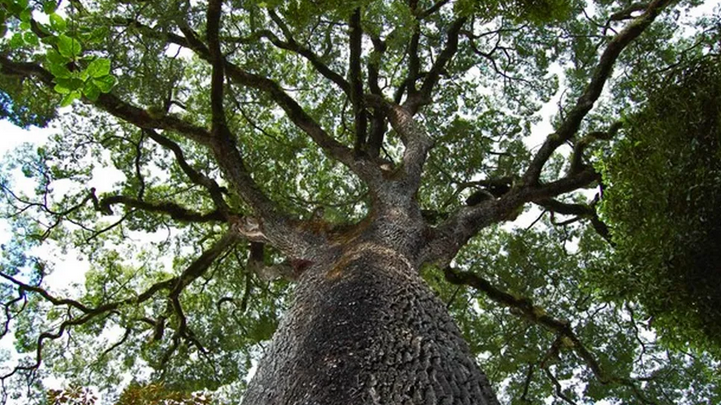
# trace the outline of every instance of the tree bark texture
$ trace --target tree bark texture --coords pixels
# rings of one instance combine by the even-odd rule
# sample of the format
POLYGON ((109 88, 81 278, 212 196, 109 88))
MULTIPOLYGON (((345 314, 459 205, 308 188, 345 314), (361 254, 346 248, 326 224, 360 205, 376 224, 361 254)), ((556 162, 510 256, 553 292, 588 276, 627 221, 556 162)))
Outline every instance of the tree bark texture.
POLYGON ((243 405, 410 404, 416 405, 449 404, 479 405, 498 403, 485 376, 476 364, 459 330, 443 305, 421 278, 414 264, 398 251, 366 239, 346 248, 332 262, 312 266, 302 275, 296 289, 294 302, 282 322, 261 364, 244 397, 243 405))

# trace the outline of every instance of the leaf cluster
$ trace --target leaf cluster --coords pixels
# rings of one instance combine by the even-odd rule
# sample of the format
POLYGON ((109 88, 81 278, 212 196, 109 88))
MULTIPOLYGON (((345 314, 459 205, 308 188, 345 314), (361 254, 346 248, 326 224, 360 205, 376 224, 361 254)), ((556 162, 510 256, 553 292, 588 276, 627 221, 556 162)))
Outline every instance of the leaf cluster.
POLYGON ((610 290, 622 297, 638 299, 654 318, 654 323, 668 342, 677 348, 689 345, 697 349, 721 349, 721 321, 721 256, 717 245, 721 234, 721 147, 721 64, 718 57, 709 56, 688 67, 672 72, 664 85, 648 95, 649 101, 638 113, 628 117, 623 137, 614 148, 614 154, 603 162, 604 181, 608 186, 603 199, 603 215, 611 225, 617 249, 617 261, 609 265, 603 280, 610 290))

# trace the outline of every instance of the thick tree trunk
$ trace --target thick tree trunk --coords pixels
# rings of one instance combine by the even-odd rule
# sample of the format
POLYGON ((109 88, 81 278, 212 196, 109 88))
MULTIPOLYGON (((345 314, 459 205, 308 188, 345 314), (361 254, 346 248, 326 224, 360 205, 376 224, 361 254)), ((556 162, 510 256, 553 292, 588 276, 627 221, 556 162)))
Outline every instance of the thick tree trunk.
POLYGON ((485 376, 476 364, 460 332, 443 305, 422 280, 413 264, 402 254, 374 242, 356 242, 355 246, 344 248, 345 253, 331 264, 311 266, 299 280, 293 305, 284 318, 256 375, 250 384, 242 405, 353 404, 498 404, 485 376))

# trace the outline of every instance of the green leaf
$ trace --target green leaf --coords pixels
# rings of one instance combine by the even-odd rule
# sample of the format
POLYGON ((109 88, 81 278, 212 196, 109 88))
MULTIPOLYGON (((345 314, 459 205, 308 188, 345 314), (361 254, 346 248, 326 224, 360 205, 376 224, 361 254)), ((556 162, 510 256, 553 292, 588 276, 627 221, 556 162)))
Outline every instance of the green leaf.
POLYGON ((89 73, 88 73, 87 69, 75 73, 75 76, 79 78, 81 81, 86 82, 87 82, 90 77, 89 73))
POLYGON ((71 105, 73 101, 77 99, 81 96, 80 92, 76 91, 73 91, 69 93, 61 100, 60 107, 65 107, 71 105))
POLYGON ((110 92, 116 82, 116 78, 111 75, 108 75, 97 78, 93 78, 92 81, 100 90, 101 92, 106 93, 110 92))
POLYGON ((24 39, 27 44, 34 46, 39 46, 40 43, 38 38, 36 34, 32 32, 25 32, 23 36, 24 39))
POLYGON ((58 50, 60 54, 68 58, 73 59, 81 54, 82 48, 79 42, 75 39, 63 34, 58 37, 58 50))
POLYGON ((60 94, 69 94, 71 91, 71 89, 62 84, 56 84, 54 87, 54 91, 60 94))
POLYGON ((99 43, 101 42, 107 37, 108 33, 108 28, 104 26, 96 28, 92 31, 88 37, 88 42, 93 43, 99 43))
POLYGON ((66 28, 66 23, 64 19, 62 17, 55 13, 51 14, 50 13, 49 19, 51 27, 55 30, 59 32, 64 32, 66 28))
POLYGON ((94 81, 89 81, 87 82, 86 82, 85 86, 82 91, 84 95, 88 98, 93 101, 96 101, 99 96, 101 93, 100 89, 92 82, 94 81))
POLYGON ((110 60, 106 58, 99 58, 92 61, 87 67, 87 71, 90 77, 97 78, 101 77, 106 76, 110 73, 110 60))
POLYGON ((22 34, 19 33, 15 33, 11 38, 9 42, 10 47, 14 49, 17 49, 23 46, 24 46, 24 40, 22 34))
POLYGON ((63 64, 61 64, 53 63, 49 65, 49 69, 53 75, 57 78, 68 78, 66 79, 72 78, 72 72, 63 64))
POLYGON ((31 19, 32 15, 31 13, 31 9, 25 9, 20 13, 19 18, 22 22, 26 22, 29 23, 31 19))
POLYGON ((53 46, 57 46, 58 38, 54 36, 46 36, 40 39, 40 41, 44 44, 45 44, 53 46))
POLYGON ((19 29, 23 31, 26 31, 30 29, 31 28, 31 24, 28 22, 24 22, 26 21, 19 23, 19 29))
POLYGON ((85 83, 79 79, 73 78, 56 78, 56 82, 55 91, 61 94, 67 94, 73 91, 75 91, 83 87, 85 83))
POLYGON ((51 64, 57 64, 64 65, 71 61, 70 60, 70 59, 63 56, 53 49, 49 49, 46 55, 46 57, 47 61, 51 64))
POLYGON ((43 12, 47 14, 53 14, 57 8, 57 3, 53 0, 49 0, 51 1, 45 1, 43 4, 43 12))
POLYGON ((22 6, 17 3, 10 3, 9 5, 5 3, 8 8, 9 14, 16 16, 18 15, 24 10, 25 6, 22 6))

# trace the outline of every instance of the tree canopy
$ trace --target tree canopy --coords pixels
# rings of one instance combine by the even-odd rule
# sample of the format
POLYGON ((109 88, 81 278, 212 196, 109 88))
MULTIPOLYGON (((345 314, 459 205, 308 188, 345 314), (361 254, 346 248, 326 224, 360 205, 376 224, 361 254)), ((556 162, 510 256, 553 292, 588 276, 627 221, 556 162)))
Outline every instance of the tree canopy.
POLYGON ((24 128, 52 126, 55 133, 43 145, 21 147, 4 159, 0 176, 3 215, 14 236, 3 245, 0 267, 1 337, 8 346, 0 372, 3 402, 17 398, 43 403, 82 403, 92 396, 80 386, 99 390, 110 404, 159 400, 236 403, 293 295, 293 283, 313 261, 313 247, 346 241, 398 193, 410 194, 422 213, 428 244, 418 255, 422 276, 446 305, 503 403, 613 403, 680 404, 721 403, 721 260, 717 243, 721 236, 721 8, 699 14, 700 1, 544 0, 489 1, 139 0, 0 1, 0 116, 24 128), (63 261, 79 259, 87 268, 83 285, 63 285, 63 261), (548 134, 538 134, 546 106, 556 107, 548 134), (49 377, 63 380, 67 391, 47 391, 49 377))

